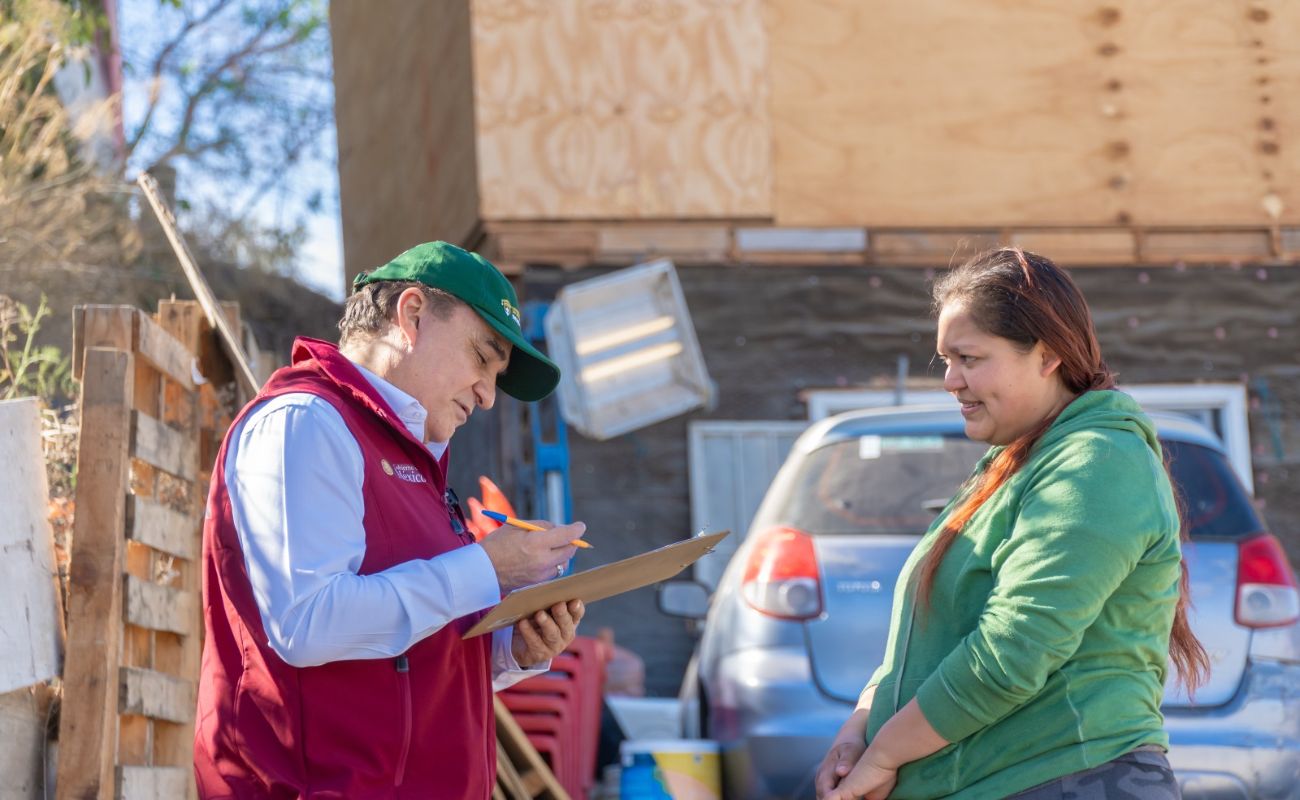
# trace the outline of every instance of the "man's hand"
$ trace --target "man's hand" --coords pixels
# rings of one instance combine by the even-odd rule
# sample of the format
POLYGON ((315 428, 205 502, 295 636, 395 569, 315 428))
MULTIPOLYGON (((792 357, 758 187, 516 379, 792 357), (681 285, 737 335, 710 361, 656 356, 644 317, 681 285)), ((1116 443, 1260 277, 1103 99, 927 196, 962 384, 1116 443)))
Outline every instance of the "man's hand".
POLYGON ((531 616, 519 620, 515 626, 512 641, 512 653, 517 663, 522 667, 530 667, 547 661, 562 652, 575 636, 577 624, 585 613, 583 602, 575 599, 564 603, 557 603, 548 610, 539 611, 531 616))
POLYGON ((487 535, 479 543, 487 553, 496 572, 502 595, 520 587, 539 583, 557 577, 577 549, 568 542, 582 536, 586 530, 584 522, 576 522, 560 527, 544 521, 536 521, 547 530, 530 532, 508 525, 504 525, 487 535))

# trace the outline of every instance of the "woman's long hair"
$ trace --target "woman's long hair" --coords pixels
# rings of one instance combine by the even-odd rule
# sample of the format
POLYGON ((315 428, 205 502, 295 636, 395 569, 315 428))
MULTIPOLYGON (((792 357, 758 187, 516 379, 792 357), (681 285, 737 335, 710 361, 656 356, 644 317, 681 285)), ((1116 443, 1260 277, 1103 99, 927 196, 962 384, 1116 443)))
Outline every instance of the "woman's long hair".
MULTIPOLYGON (((1088 391, 1115 388, 1114 375, 1104 363, 1087 302, 1070 277, 1049 259, 1017 248, 1005 248, 981 253, 937 280, 932 290, 934 315, 951 303, 960 303, 982 331, 1009 340, 1026 353, 1040 342, 1062 360, 1057 372, 1067 389, 1076 396, 1088 391)), ((919 566, 918 602, 927 610, 936 575, 943 558, 969 520, 988 498, 1025 464, 1036 444, 1056 419, 1054 414, 1008 445, 989 464, 954 511, 919 566)), ((1209 657, 1191 630, 1187 616, 1189 589, 1188 574, 1185 562, 1181 564, 1179 595, 1171 631, 1169 655, 1189 692, 1206 681, 1209 671, 1209 657)))

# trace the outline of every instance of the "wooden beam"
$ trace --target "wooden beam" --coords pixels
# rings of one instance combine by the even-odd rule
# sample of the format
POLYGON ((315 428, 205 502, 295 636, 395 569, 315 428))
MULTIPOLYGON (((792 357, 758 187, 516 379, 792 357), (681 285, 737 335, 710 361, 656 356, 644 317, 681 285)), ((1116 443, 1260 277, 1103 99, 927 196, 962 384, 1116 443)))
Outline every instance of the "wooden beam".
POLYGON ((141 412, 134 412, 133 417, 133 456, 155 467, 187 480, 193 480, 197 473, 197 445, 193 437, 176 430, 141 412))
POLYGON ((1271 237, 1266 229, 1254 230, 1202 230, 1172 231, 1152 230, 1145 233, 1142 240, 1141 257, 1145 261, 1254 260, 1266 259, 1272 256, 1271 237))
MULTIPOLYGON (((59 734, 60 754, 57 772, 57 798, 108 800, 113 793, 118 701, 118 662, 121 637, 121 581, 126 543, 123 533, 129 469, 129 436, 134 379, 134 361, 130 352, 89 347, 84 360, 75 516, 68 593, 68 644, 64 670, 64 693, 59 734)), ((126 324, 126 317, 118 317, 118 324, 126 324)))
POLYGON ((128 538, 178 558, 194 559, 198 552, 198 538, 195 534, 198 524, 197 519, 145 498, 132 495, 128 507, 128 538))
POLYGON ((196 600, 193 592, 174 589, 127 575, 125 579, 125 621, 131 624, 154 630, 168 631, 184 635, 193 635, 196 631, 195 623, 196 600))
POLYGON ((220 305, 194 259, 176 224, 175 219, 162 197, 154 180, 147 172, 141 172, 137 177, 137 182, 158 219, 188 279, 197 299, 203 308, 210 324, 218 331, 242 388, 250 397, 256 393, 260 386, 248 363, 239 337, 224 315, 220 305))
POLYGON ((84 305, 74 309, 73 375, 80 380, 84 371, 85 350, 92 347, 111 348, 130 352, 134 350, 134 330, 136 309, 129 306, 105 305, 84 305))
POLYGON ((191 781, 192 769, 180 767, 148 766, 122 766, 117 769, 117 800, 172 800, 185 796, 187 782, 191 781))
POLYGON ((154 366, 160 372, 186 389, 192 391, 196 388, 193 376, 194 355, 184 345, 148 316, 142 313, 136 313, 136 348, 139 355, 154 366))
POLYGON ((599 228, 595 255, 598 260, 614 260, 628 263, 658 257, 679 258, 697 263, 719 263, 727 260, 730 243, 729 229, 723 225, 610 225, 599 228))
POLYGON ((109 347, 133 352, 144 362, 188 390, 195 389, 192 369, 193 357, 183 344, 178 341, 150 318, 131 305, 78 305, 74 309, 73 375, 79 378, 83 372, 82 358, 85 347, 109 347))
POLYGON ((1137 245, 1134 233, 1130 230, 1119 228, 1102 228, 1098 229, 1042 229, 1015 231, 1010 236, 1010 244, 1048 257, 1060 263, 1085 264, 1131 264, 1137 261, 1137 245))
POLYGON ((120 699, 118 711, 123 714, 133 714, 180 723, 192 721, 195 711, 195 683, 152 670, 133 667, 121 667, 119 674, 120 699))

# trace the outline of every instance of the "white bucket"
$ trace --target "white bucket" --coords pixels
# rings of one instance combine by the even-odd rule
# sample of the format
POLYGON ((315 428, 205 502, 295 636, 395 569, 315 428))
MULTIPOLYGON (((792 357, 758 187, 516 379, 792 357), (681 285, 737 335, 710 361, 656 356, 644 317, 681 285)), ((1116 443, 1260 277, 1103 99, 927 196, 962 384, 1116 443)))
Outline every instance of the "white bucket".
POLYGON ((666 739, 625 740, 620 747, 622 769, 620 784, 620 800, 721 800, 721 774, 720 751, 718 742, 710 740, 666 739))

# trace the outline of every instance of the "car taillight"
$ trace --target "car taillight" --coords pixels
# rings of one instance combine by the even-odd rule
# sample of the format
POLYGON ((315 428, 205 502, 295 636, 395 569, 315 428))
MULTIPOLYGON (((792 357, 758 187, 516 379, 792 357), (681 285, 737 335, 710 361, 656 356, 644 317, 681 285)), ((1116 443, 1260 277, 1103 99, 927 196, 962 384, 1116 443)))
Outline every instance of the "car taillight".
POLYGON ((1270 627, 1290 624, 1300 618, 1300 591, 1280 542, 1273 535, 1263 534, 1242 541, 1239 546, 1236 611, 1236 619, 1239 624, 1249 627, 1270 627))
POLYGON ((759 534, 746 564, 742 582, 742 594, 748 604, 762 613, 780 618, 796 620, 812 618, 820 614, 822 606, 819 572, 812 537, 801 531, 788 527, 775 527, 759 534))

